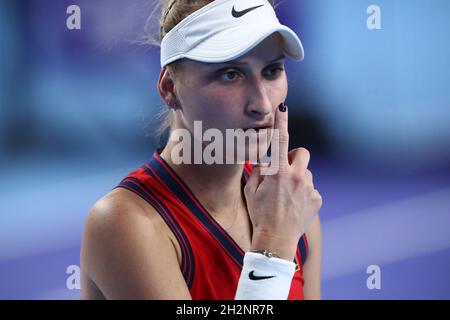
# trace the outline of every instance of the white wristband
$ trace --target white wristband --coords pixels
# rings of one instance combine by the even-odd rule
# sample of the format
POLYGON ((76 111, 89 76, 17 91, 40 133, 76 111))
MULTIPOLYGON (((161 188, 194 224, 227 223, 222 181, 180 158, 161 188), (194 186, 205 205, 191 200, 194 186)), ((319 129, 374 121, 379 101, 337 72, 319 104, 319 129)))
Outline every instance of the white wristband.
POLYGON ((235 297, 235 300, 286 300, 289 294, 291 284, 295 271, 295 263, 290 261, 278 258, 265 256, 259 253, 247 252, 244 257, 244 262, 235 297))

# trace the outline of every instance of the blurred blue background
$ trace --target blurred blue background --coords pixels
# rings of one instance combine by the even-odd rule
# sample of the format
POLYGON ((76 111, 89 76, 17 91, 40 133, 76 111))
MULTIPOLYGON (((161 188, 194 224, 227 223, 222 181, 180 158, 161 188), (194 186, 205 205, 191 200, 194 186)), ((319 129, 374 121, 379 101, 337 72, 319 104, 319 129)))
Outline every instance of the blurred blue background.
MULTIPOLYGON (((298 33, 305 47, 305 60, 301 63, 288 62, 291 146, 306 146, 312 152, 311 167, 316 185, 324 199, 321 215, 324 247, 322 292, 325 299, 450 299, 450 37, 450 1, 400 0, 346 0, 284 0, 277 9, 280 20, 298 33), (375 3, 381 9, 381 29, 369 30, 367 8, 375 3), (381 271, 381 289, 367 288, 367 267, 378 265, 381 271)), ((25 1, 1 0, 0 8, 0 299, 77 299, 81 296, 75 280, 84 221, 91 205, 109 191, 128 173, 147 160, 159 143, 152 135, 156 113, 164 106, 156 93, 156 83, 159 72, 159 52, 156 48, 137 44, 135 40, 144 34, 144 25, 154 6, 153 1, 84 0, 70 1, 31 0, 25 1), (71 3, 81 7, 81 30, 68 30, 66 9, 71 3)))

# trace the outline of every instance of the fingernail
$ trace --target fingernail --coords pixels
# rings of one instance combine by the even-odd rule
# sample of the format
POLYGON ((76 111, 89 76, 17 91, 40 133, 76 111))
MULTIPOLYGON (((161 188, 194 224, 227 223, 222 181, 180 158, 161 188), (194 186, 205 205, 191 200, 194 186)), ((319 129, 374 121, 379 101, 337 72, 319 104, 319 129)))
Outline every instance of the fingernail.
POLYGON ((287 106, 284 102, 279 105, 279 109, 281 112, 285 112, 287 108, 287 106))

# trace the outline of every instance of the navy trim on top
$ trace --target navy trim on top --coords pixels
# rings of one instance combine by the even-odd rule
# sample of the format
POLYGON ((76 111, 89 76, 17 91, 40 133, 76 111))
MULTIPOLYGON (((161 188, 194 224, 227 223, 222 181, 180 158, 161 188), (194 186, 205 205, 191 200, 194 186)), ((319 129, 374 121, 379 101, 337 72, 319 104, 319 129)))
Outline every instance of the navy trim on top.
POLYGON ((159 154, 158 152, 155 152, 152 159, 148 164, 175 194, 203 225, 212 236, 216 239, 239 269, 242 268, 244 252, 225 230, 221 227, 204 207, 185 183, 178 175, 165 161, 159 154))
POLYGON ((122 187, 135 193, 152 205, 160 214, 177 239, 182 250, 182 258, 181 267, 185 281, 189 289, 192 287, 195 271, 195 263, 192 248, 184 232, 166 206, 157 197, 151 196, 151 191, 137 179, 133 178, 126 178, 116 187, 122 187))

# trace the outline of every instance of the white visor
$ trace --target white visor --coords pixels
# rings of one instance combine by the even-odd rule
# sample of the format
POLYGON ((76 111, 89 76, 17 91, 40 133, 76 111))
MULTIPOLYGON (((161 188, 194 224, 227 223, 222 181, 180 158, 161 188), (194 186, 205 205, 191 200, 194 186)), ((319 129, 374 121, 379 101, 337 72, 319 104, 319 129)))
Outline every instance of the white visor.
POLYGON ((299 61, 303 59, 304 53, 302 44, 295 32, 280 23, 271 4, 266 0, 215 0, 185 18, 164 36, 161 45, 161 67, 183 58, 209 63, 219 63, 236 59, 249 51, 273 33, 277 32, 282 36, 284 51, 287 56, 299 61))

